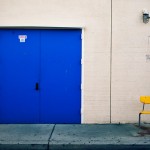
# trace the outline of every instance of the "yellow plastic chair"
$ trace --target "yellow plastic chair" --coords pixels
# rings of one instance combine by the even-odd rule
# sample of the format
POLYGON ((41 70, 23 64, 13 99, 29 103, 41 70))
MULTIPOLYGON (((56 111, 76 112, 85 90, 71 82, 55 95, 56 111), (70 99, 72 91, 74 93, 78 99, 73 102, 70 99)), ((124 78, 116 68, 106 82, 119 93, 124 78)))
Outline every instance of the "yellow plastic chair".
POLYGON ((150 111, 145 111, 144 108, 145 104, 150 104, 150 96, 140 96, 140 100, 142 104, 143 102, 143 109, 139 114, 139 125, 140 127, 141 115, 142 114, 150 114, 150 111))

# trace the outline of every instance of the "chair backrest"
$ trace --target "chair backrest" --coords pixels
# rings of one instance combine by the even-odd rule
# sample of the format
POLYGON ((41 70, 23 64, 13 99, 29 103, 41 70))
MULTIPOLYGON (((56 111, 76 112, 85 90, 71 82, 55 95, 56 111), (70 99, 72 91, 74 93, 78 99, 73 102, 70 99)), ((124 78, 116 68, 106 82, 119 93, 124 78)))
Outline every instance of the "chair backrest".
POLYGON ((140 101, 145 104, 150 104, 150 96, 140 96, 140 101))

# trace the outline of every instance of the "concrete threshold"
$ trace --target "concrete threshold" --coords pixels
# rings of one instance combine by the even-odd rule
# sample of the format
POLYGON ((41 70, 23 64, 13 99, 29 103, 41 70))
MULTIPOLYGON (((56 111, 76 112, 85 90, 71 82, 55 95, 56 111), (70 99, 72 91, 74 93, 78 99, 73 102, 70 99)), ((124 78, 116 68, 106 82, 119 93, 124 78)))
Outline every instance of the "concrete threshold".
POLYGON ((93 149, 110 150, 117 150, 115 149, 121 150, 125 149, 138 150, 150 150, 150 124, 145 124, 140 128, 134 124, 105 124, 101 125, 95 124, 86 124, 80 125, 72 124, 55 124, 57 125, 51 124, 0 124, 0 150, 59 150, 64 150, 83 149, 89 150, 93 149))

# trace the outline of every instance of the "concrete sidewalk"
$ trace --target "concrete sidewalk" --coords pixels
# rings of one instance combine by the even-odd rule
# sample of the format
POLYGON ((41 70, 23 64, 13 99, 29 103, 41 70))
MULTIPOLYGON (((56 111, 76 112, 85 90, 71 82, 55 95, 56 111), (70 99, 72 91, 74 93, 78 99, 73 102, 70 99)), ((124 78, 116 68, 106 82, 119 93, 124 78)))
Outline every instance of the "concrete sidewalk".
POLYGON ((117 149, 121 150, 125 149, 136 150, 150 150, 150 124, 145 124, 140 129, 137 125, 131 124, 124 124, 118 125, 114 124, 94 125, 67 125, 41 124, 18 124, 14 125, 0 125, 0 150, 38 150, 42 150, 71 149, 69 150, 76 149, 98 149, 105 150, 109 149, 110 150, 117 149))

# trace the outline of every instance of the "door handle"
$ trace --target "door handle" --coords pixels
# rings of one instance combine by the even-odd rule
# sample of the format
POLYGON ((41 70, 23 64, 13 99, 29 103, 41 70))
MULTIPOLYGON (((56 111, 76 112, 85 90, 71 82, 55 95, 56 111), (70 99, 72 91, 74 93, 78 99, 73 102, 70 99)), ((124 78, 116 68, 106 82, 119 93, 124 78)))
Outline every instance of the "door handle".
POLYGON ((39 85, 37 81, 35 85, 35 90, 39 91, 37 90, 39 90, 39 85))

